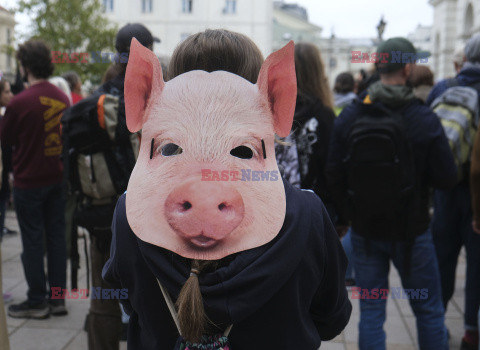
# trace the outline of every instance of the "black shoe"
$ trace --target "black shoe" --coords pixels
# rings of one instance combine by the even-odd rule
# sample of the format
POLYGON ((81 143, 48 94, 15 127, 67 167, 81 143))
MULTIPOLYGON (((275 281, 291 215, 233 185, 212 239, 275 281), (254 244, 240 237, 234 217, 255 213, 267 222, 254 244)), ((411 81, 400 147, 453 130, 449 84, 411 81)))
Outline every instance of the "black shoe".
POLYGON ((68 314, 68 312, 65 306, 65 301, 61 299, 56 300, 58 299, 52 300, 52 299, 48 301, 49 311, 50 309, 50 314, 54 316, 64 316, 68 314))
POLYGON ((8 316, 15 318, 26 318, 41 319, 45 319, 49 317, 49 307, 45 301, 37 304, 31 304, 28 300, 22 303, 8 306, 8 316))

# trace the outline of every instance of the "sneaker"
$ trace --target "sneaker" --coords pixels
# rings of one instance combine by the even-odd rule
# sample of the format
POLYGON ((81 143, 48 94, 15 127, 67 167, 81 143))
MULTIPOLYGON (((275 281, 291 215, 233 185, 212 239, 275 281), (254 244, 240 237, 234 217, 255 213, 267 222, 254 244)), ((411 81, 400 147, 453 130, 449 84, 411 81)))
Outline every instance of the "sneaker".
POLYGON ((54 316, 64 316, 68 314, 68 312, 65 305, 65 301, 63 300, 49 300, 48 303, 50 314, 54 316))
POLYGON ((13 299, 12 295, 9 293, 3 293, 3 300, 4 304, 6 304, 10 303, 13 299))
POLYGON ((31 304, 28 300, 22 303, 8 306, 8 316, 15 318, 26 318, 41 319, 45 319, 49 317, 49 308, 46 302, 42 302, 38 304, 31 304))

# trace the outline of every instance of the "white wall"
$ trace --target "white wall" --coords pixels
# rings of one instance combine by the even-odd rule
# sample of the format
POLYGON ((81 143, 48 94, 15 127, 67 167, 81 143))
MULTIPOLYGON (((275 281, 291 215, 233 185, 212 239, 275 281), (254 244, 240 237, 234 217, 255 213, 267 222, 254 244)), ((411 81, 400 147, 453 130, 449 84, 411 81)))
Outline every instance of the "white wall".
POLYGON ((182 13, 182 0, 153 0, 153 6, 152 13, 142 13, 142 1, 114 0, 114 11, 107 14, 110 19, 116 22, 121 26, 127 23, 139 22, 145 25, 153 34, 162 40, 161 44, 155 43, 154 52, 159 55, 171 55, 177 44, 186 36, 202 31, 208 28, 223 28, 242 33, 250 37, 259 47, 264 55, 271 53, 272 33, 272 13, 273 9, 272 0, 237 0, 235 14, 224 14, 225 0, 193 0, 193 8, 192 13, 182 13))
POLYGON ((480 1, 476 0, 431 0, 430 3, 434 8, 434 21, 432 37, 434 41, 434 54, 436 59, 433 67, 435 74, 437 80, 455 75, 453 63, 453 55, 455 48, 461 44, 466 42, 471 35, 476 33, 480 33, 480 1), (473 10, 473 26, 470 33, 465 33, 465 24, 466 12, 469 4, 472 4, 473 10), (437 38, 441 39, 437 42, 437 38))
MULTIPOLYGON (((14 29, 15 23, 14 17, 11 13, 1 10, 0 11, 0 48, 4 45, 8 45, 8 39, 7 34, 9 29, 10 33, 10 45, 12 45, 15 33, 14 29)), ((2 49, 0 52, 0 71, 4 73, 14 73, 16 67, 15 60, 13 56, 11 56, 9 61, 7 54, 2 49)))

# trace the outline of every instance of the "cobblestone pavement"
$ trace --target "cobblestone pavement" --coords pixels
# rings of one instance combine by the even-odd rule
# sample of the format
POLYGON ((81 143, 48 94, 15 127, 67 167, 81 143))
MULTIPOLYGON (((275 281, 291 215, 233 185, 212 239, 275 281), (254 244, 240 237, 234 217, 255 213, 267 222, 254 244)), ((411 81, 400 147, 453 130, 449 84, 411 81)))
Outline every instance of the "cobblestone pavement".
MULTIPOLYGON (((69 300, 67 304, 69 315, 62 317, 51 317, 46 320, 26 320, 7 317, 8 328, 12 350, 87 350, 87 341, 86 334, 83 330, 84 321, 89 307, 89 300, 69 300)), ((387 305, 387 320, 385 326, 387 337, 387 350, 410 350, 417 349, 415 319, 407 300, 389 298, 387 305)), ((27 288, 20 257, 22 248, 19 234, 5 237, 2 244, 2 262, 4 291, 12 294, 15 302, 20 302, 26 299, 26 292, 27 288)), ((453 299, 449 305, 446 317, 446 323, 451 335, 450 344, 450 349, 459 349, 461 338, 463 334, 464 289, 465 277, 465 259, 463 250, 458 265, 456 287, 453 299)), ((352 350, 357 349, 359 310, 359 300, 352 300, 353 312, 349 323, 345 330, 336 338, 332 341, 322 343, 321 350, 352 350)), ((79 272, 79 288, 86 288, 86 282, 85 257, 83 251, 83 242, 79 241, 79 248, 81 259, 81 268, 79 272)), ((6 220, 6 227, 19 231, 14 212, 8 210, 6 220)), ((390 287, 401 287, 400 278, 392 266, 390 274, 390 287)), ((120 349, 125 350, 127 345, 122 341, 120 349)))

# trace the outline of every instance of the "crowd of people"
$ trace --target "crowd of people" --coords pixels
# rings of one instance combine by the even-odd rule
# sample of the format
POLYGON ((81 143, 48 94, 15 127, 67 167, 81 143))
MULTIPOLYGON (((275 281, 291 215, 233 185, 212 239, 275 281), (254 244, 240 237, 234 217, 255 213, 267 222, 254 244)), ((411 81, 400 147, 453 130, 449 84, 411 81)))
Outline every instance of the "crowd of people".
MULTIPOLYGON (((233 322, 229 338, 233 348, 269 348, 314 349, 339 334, 349 322, 351 306, 345 289, 353 287, 360 293, 359 349, 386 349, 386 298, 379 296, 379 291, 389 289, 388 279, 390 263, 397 269, 416 319, 419 348, 423 349, 448 349, 450 333, 445 324, 445 313, 455 288, 455 273, 460 250, 464 247, 467 260, 464 325, 461 350, 480 350, 478 333, 480 292, 480 138, 475 139, 480 107, 480 34, 473 36, 453 59, 457 76, 434 83, 433 71, 412 61, 394 61, 391 57, 376 63, 373 72, 356 77, 348 71, 337 76, 331 90, 319 49, 311 43, 296 43, 294 53, 297 94, 291 133, 286 138, 276 138, 276 158, 286 184, 287 212, 294 201, 309 201, 313 214, 302 213, 303 220, 313 222, 302 228, 315 236, 305 252, 272 244, 263 254, 281 251, 293 261, 302 260, 266 299, 264 290, 249 291, 258 310, 246 317, 207 328, 204 320, 217 317, 204 289, 205 310, 199 320, 191 320, 179 311, 180 319, 195 326, 182 335, 188 343, 197 340, 199 328, 209 335, 222 331, 233 322), (474 92, 473 110, 461 104, 450 105, 456 94, 474 92), (322 201, 298 199, 290 187, 313 191, 322 201), (265 325, 252 320, 271 320, 265 325), (303 259, 294 259, 294 254, 304 255, 303 259)), ((128 226, 121 198, 138 153, 138 135, 127 130, 124 89, 128 62, 115 62, 105 74, 102 84, 91 96, 83 96, 81 78, 73 71, 54 78, 50 47, 35 38, 20 45, 16 53, 21 84, 12 85, 4 79, 0 81, 0 106, 6 108, 0 123, 3 168, 0 195, 0 233, 12 231, 4 228, 5 209, 10 201, 10 173, 13 179, 13 201, 21 235, 23 250, 21 258, 28 287, 26 301, 13 304, 5 292, 0 304, 9 303, 8 317, 44 319, 69 313, 64 299, 52 298, 51 287, 67 288, 67 252, 78 226, 86 227, 90 235, 92 286, 105 289, 128 288, 128 300, 92 298, 86 324, 89 349, 118 349, 121 337, 127 338, 131 349, 173 348, 179 335, 155 280, 148 277, 148 266, 138 260, 146 252, 126 253, 132 247, 128 230, 117 228, 112 242, 111 220, 128 226), (111 145, 87 156, 73 146, 76 141, 61 121, 92 105, 112 136, 111 145), (110 185, 86 183, 93 178, 106 178, 100 169, 98 153, 107 168, 115 161, 123 177, 113 178, 110 185), (132 274, 121 270, 119 258, 136 264, 132 274), (82 177, 83 162, 92 176, 82 177)), ((231 72, 255 84, 264 60, 259 48, 246 36, 224 30, 208 30, 191 36, 178 45, 168 65, 162 64, 165 81, 194 70, 231 72)), ((119 54, 129 51, 132 38, 151 51, 158 40, 142 24, 128 24, 117 33, 115 47, 119 54)), ((201 291, 203 268, 197 266, 174 288, 182 306, 201 291)), ((414 45, 404 38, 394 38, 381 42, 376 52, 415 53, 414 45)), ((206 273, 214 273, 216 268, 232 267, 242 258, 246 264, 252 256, 240 255, 220 260, 215 268, 209 267, 206 273)), ((3 304, 0 308, 0 349, 9 349, 3 304)), ((163 264, 190 264, 175 255, 166 255, 156 260, 163 264)), ((254 266, 281 275, 280 262, 254 266)), ((245 314, 250 305, 226 301, 230 295, 222 295, 221 303, 230 303, 245 314)), ((252 279, 244 279, 241 290, 251 288, 252 279)))

